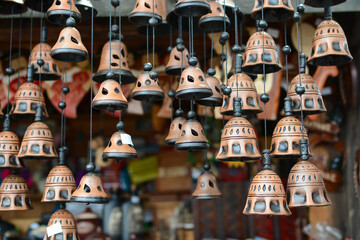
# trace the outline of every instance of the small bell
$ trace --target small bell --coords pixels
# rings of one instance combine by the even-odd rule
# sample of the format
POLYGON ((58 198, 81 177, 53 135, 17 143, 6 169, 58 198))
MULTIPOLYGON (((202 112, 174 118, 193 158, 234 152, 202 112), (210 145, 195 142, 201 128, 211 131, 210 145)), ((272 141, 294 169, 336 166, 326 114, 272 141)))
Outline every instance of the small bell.
POLYGON ((80 11, 82 19, 90 19, 92 16, 92 11, 93 13, 95 18, 97 15, 97 11, 95 7, 93 6, 91 1, 89 0, 78 0, 75 4, 78 10, 80 11))
POLYGON ((76 221, 74 217, 71 212, 70 212, 65 209, 60 209, 53 213, 48 223, 48 228, 46 228, 46 232, 44 237, 43 240, 52 240, 61 239, 76 240, 80 240, 80 239, 77 232, 77 228, 76 221), (61 227, 60 226, 61 231, 57 231, 54 235, 50 235, 48 231, 49 227, 50 227, 57 223, 60 223, 61 227))
POLYGON ((183 113, 184 112, 180 109, 177 109, 175 113, 176 114, 176 118, 172 120, 170 127, 169 132, 165 140, 165 143, 168 145, 174 145, 180 135, 182 126, 185 124, 186 120, 186 119, 181 116, 183 113))
POLYGON ((196 103, 200 105, 214 107, 218 107, 222 105, 222 99, 223 97, 221 92, 220 81, 215 77, 214 76, 215 72, 211 72, 211 71, 205 79, 205 80, 211 89, 212 91, 212 96, 206 98, 202 98, 202 99, 196 101, 196 103))
POLYGON ((9 211, 24 210, 28 210, 32 208, 29 196, 29 189, 27 184, 24 178, 19 175, 11 174, 6 177, 2 182, 0 188, 0 211, 9 211))
POLYGON ((189 53, 187 49, 185 48, 181 51, 178 50, 177 47, 173 47, 173 48, 170 54, 168 62, 165 68, 165 73, 171 75, 180 75, 183 69, 187 68, 189 66, 188 62, 189 58, 189 53))
POLYGON ((39 92, 39 86, 33 83, 33 79, 34 71, 33 65, 28 65, 27 70, 27 82, 21 85, 17 91, 15 95, 14 101, 11 109, 9 114, 15 119, 33 119, 36 113, 36 108, 39 103, 39 101, 42 106, 43 116, 48 119, 48 113, 46 109, 45 100, 42 92, 39 92), (40 98, 39 96, 40 93, 40 98))
POLYGON ((67 25, 67 19, 71 17, 74 19, 74 26, 76 22, 78 24, 81 20, 81 15, 75 4, 75 0, 54 0, 52 5, 48 10, 46 14, 46 17, 49 22, 60 25, 67 25))
POLYGON ((102 83, 99 88, 99 90, 95 97, 93 99, 92 104, 93 108, 101 110, 106 110, 110 112, 114 112, 116 110, 124 110, 127 108, 128 104, 127 100, 123 94, 121 86, 118 81, 115 80, 115 76, 112 72, 108 72, 107 76, 107 80, 102 83))
POLYGON ((133 10, 132 11, 129 15, 129 21, 135 24, 140 25, 150 25, 149 20, 154 17, 156 19, 157 23, 161 23, 162 19, 162 17, 157 7, 156 1, 152 0, 137 0, 133 10), (153 6, 153 2, 155 2, 155 7, 153 6))
POLYGON ((3 15, 14 14, 18 14, 26 12, 27 8, 24 3, 24 0, 1 0, 0 3, 0 14, 3 15))
POLYGON ((34 80, 39 80, 41 74, 41 80, 44 81, 50 81, 57 80, 61 78, 61 73, 59 70, 57 62, 52 59, 50 55, 51 53, 51 48, 49 44, 47 44, 47 27, 43 26, 41 30, 41 39, 39 44, 38 44, 33 48, 29 58, 29 64, 32 64, 34 67, 34 80), (38 60, 42 59, 43 65, 41 66, 38 65, 38 60))
POLYGON ((280 22, 292 17, 294 13, 294 9, 290 0, 274 1, 270 0, 255 0, 255 4, 253 9, 252 12, 252 17, 257 20, 261 20, 262 18, 262 11, 264 16, 264 20, 268 21, 269 22, 280 22))
MULTIPOLYGON (((168 13, 168 5, 167 0, 156 0, 155 2, 160 15, 161 15, 162 21, 155 26, 155 31, 157 35, 159 35, 170 34, 170 30, 169 25, 166 18, 168 13)), ((146 35, 147 33, 147 27, 150 25, 139 25, 137 28, 137 32, 146 35)), ((151 31, 150 28, 149 31, 151 31)))
POLYGON ((88 52, 82 42, 80 32, 74 27, 75 23, 74 17, 71 17, 66 20, 66 27, 62 30, 56 43, 53 47, 51 51, 51 57, 57 61, 68 62, 82 62, 88 59, 88 52))
POLYGON ((235 19, 234 15, 234 11, 236 8, 237 16, 238 21, 242 22, 244 17, 244 14, 238 6, 237 7, 234 0, 216 0, 214 1, 222 5, 225 10, 226 15, 229 17, 231 23, 234 23, 235 19), (225 8, 224 6, 225 4, 225 8))
POLYGON ((200 17, 211 12, 210 6, 208 2, 205 0, 178 0, 175 6, 174 12, 178 15, 184 17, 200 17))
POLYGON ((199 28, 204 31, 207 32, 220 32, 224 31, 228 28, 229 28, 231 24, 229 19, 224 10, 223 5, 215 1, 210 1, 209 4, 211 9, 210 13, 207 14, 202 16, 199 21, 199 28), (224 23, 226 27, 226 29, 224 29, 224 28, 224 23))
POLYGON ((204 166, 204 170, 205 170, 198 178, 196 188, 192 195, 193 199, 200 199, 205 200, 221 198, 222 194, 219 189, 215 175, 210 171, 210 166, 207 162, 204 166))
POLYGON ((313 7, 322 8, 328 7, 340 4, 346 2, 346 0, 305 0, 304 3, 305 5, 313 7))
POLYGON ((102 183, 100 176, 90 172, 83 176, 77 188, 73 193, 71 199, 71 201, 75 202, 92 203, 96 203, 101 204, 106 203, 110 200, 104 189, 102 183))
POLYGON ((43 1, 35 0, 25 0, 25 5, 29 8, 36 11, 41 12, 47 12, 47 11, 52 5, 54 1, 52 0, 41 0, 43 1), (43 6, 40 5, 44 4, 43 5, 43 6))

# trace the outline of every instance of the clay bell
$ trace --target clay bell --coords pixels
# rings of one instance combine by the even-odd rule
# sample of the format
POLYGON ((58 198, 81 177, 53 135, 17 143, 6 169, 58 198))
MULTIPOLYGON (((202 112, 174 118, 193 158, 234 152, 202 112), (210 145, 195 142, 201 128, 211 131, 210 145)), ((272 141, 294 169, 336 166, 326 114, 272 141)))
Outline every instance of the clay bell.
POLYGON ((52 215, 50 219, 49 218, 48 227, 54 226, 52 225, 59 223, 61 224, 61 231, 51 236, 47 235, 49 234, 47 230, 43 240, 52 240, 61 239, 76 240, 80 240, 80 239, 77 232, 77 227, 75 219, 71 212, 70 212, 65 209, 60 209, 53 213, 52 215))
POLYGON ((175 6, 174 12, 178 15, 184 17, 200 17, 211 12, 209 3, 205 0, 178 0, 175 6))
MULTIPOLYGON (((169 25, 166 18, 168 13, 168 5, 167 0, 155 0, 155 3, 159 13, 161 15, 162 21, 155 26, 155 31, 157 35, 170 34, 170 30, 169 25)), ((137 28, 137 32, 138 32, 145 35, 147 34, 147 27, 150 25, 139 25, 137 28)), ((149 28, 149 32, 151 31, 152 33, 152 28, 149 28)))
POLYGON ((88 173, 82 177, 80 182, 77 188, 73 193, 71 199, 71 200, 75 202, 92 203, 97 203, 101 204, 103 203, 107 203, 109 200, 108 196, 105 191, 102 184, 101 178, 97 175, 93 173, 88 173))
POLYGON ((115 76, 112 72, 108 72, 107 77, 108 79, 101 84, 99 88, 99 90, 95 97, 93 99, 92 104, 93 108, 101 110, 108 110, 109 112, 113 112, 116 110, 123 110, 127 108, 127 100, 123 94, 121 86, 117 80, 115 80, 115 76))
POLYGON ((205 79, 205 80, 211 89, 212 91, 212 96, 198 100, 197 99, 196 103, 204 106, 218 107, 222 105, 222 99, 223 97, 221 92, 220 81, 211 73, 215 73, 215 70, 214 72, 210 71, 211 74, 208 75, 205 79))
POLYGON ((46 17, 49 22, 60 25, 65 25, 67 21, 68 18, 71 17, 75 20, 74 24, 79 23, 81 20, 81 15, 75 4, 75 0, 54 0, 52 5, 48 10, 46 14, 46 17))
POLYGON ((33 65, 34 67, 34 78, 35 80, 39 80, 41 76, 41 81, 47 81, 47 80, 51 81, 60 79, 61 75, 56 61, 54 61, 50 55, 51 51, 51 48, 49 44, 47 44, 47 27, 45 26, 44 25, 41 31, 41 39, 39 44, 38 44, 33 48, 29 58, 29 63, 33 65), (41 66, 38 65, 38 60, 42 59, 43 65, 41 66))
POLYGON ((207 14, 202 16, 199 21, 199 28, 204 31, 207 32, 220 32, 225 31, 224 28, 224 23, 227 29, 228 28, 229 28, 231 24, 229 19, 227 15, 225 13, 223 6, 219 3, 215 1, 210 1, 209 4, 211 9, 210 13, 207 14))
POLYGON ((336 66, 345 64, 349 62, 353 59, 350 52, 345 34, 340 25, 335 21, 330 19, 322 22, 318 25, 312 42, 312 47, 310 55, 308 59, 308 63, 315 66, 336 66))
POLYGON ((32 208, 29 196, 29 189, 25 180, 22 176, 13 174, 6 177, 2 182, 0 188, 0 211, 7 211, 24 210, 28 210, 32 208))
POLYGON ((295 164, 291 170, 288 178, 287 189, 287 198, 289 207, 305 207, 322 206, 326 206, 331 204, 327 196, 326 190, 321 174, 315 165, 308 161, 300 161, 295 164))
POLYGON ((94 15, 95 18, 97 14, 97 10, 93 5, 91 1, 92 0, 78 0, 75 4, 77 8, 81 14, 82 19, 90 19, 92 16, 92 11, 94 15))
POLYGON ((262 18, 262 9, 264 13, 264 19, 269 22, 276 22, 283 21, 287 19, 292 17, 294 13, 294 9, 292 5, 291 0, 283 0, 279 1, 267 0, 255 0, 255 4, 253 9, 252 12, 252 17, 257 20, 261 20, 262 18))
POLYGON ((182 126, 185 124, 186 120, 185 118, 181 116, 183 112, 181 109, 177 109, 175 113, 176 115, 176 116, 171 123, 170 127, 169 132, 165 140, 165 143, 168 145, 174 145, 180 135, 182 126))
POLYGON ((180 75, 182 70, 189 66, 188 62, 189 58, 189 53, 187 49, 185 48, 181 51, 178 50, 177 47, 173 47, 173 48, 170 54, 168 62, 165 68, 165 70, 166 74, 173 75, 180 75))
POLYGON ((35 0, 25 0, 25 5, 29 8, 36 11, 41 12, 47 12, 47 11, 52 5, 54 1, 52 0, 41 0, 43 1, 35 0), (40 5, 44 4, 43 5, 43 6, 40 5))
POLYGON ((67 26, 62 30, 56 43, 53 47, 51 51, 51 57, 57 61, 68 62, 80 62, 84 61, 88 59, 88 52, 82 42, 80 33, 75 27, 74 29, 75 22, 74 18, 70 17, 66 22, 67 26))
POLYGON ((156 19, 157 23, 161 23, 162 19, 162 17, 157 7, 156 1, 152 0, 137 0, 133 10, 132 11, 129 15, 129 21, 135 24, 140 25, 150 25, 149 20, 154 17, 156 19), (155 2, 155 6, 154 7, 153 2, 155 2))
POLYGON ((153 71, 150 72, 151 68, 151 64, 147 62, 144 66, 144 72, 140 74, 138 78, 134 88, 131 94, 131 98, 135 100, 142 101, 150 102, 155 101, 160 101, 164 99, 164 93, 160 86, 158 78, 158 73, 153 71))
POLYGON ((2 15, 13 14, 17 14, 24 13, 27 9, 27 8, 24 4, 24 0, 1 0, 0 3, 0 14, 2 15))
POLYGON ((271 73, 279 71, 282 67, 279 59, 279 55, 277 51, 277 47, 272 37, 267 33, 263 31, 258 31, 251 36, 248 41, 246 45, 244 57, 244 61, 243 68, 244 72, 248 73, 263 74, 263 64, 265 64, 265 69, 266 73, 271 73), (263 42, 264 37, 265 46, 263 42))
POLYGON ((204 199, 204 200, 208 199, 212 199, 221 198, 222 194, 219 189, 215 175, 210 171, 204 171, 198 178, 196 188, 194 192, 192 193, 192 197, 196 199, 204 199))
POLYGON ((93 80, 100 83, 106 80, 106 74, 111 70, 115 74, 115 78, 119 80, 119 73, 121 76, 121 83, 124 84, 132 83, 136 81, 136 77, 132 73, 129 67, 128 57, 128 53, 126 45, 118 39, 112 39, 111 44, 111 54, 110 51, 110 40, 103 46, 99 67, 97 71, 93 76, 93 80), (111 68, 110 65, 110 57, 111 59, 111 68))
POLYGON ((15 95, 13 104, 9 114, 16 119, 33 119, 35 115, 37 106, 40 103, 42 106, 43 115, 46 119, 48 117, 48 113, 46 109, 45 100, 43 94, 39 90, 39 86, 33 83, 33 78, 34 72, 33 65, 28 65, 27 70, 27 82, 21 85, 17 91, 15 95), (39 93, 40 95, 40 102, 39 99, 39 93))
POLYGON ((340 4, 344 2, 346 2, 346 0, 305 0, 304 3, 305 5, 313 7, 323 8, 332 6, 340 4))

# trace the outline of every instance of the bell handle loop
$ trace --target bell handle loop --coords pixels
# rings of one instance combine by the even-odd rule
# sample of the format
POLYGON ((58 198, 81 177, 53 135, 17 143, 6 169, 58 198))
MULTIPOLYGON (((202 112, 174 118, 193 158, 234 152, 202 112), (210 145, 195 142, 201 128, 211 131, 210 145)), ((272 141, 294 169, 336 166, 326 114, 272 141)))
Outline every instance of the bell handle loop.
POLYGON ((240 98, 236 97, 235 97, 233 101, 234 117, 240 117, 241 115, 241 109, 243 105, 242 100, 240 98))
POLYGON ((304 74, 306 71, 306 55, 303 53, 302 52, 299 56, 299 72, 300 74, 304 74))
POLYGON ((36 112, 35 117, 35 122, 39 122, 42 121, 43 113, 42 115, 43 111, 43 107, 42 104, 37 104, 36 112))
POLYGON ((285 116, 290 116, 294 115, 292 113, 292 106, 291 108, 292 103, 292 99, 289 97, 285 97, 284 102, 284 106, 285 116))
POLYGON ((325 7, 324 10, 324 19, 327 20, 332 20, 332 8, 330 7, 325 7))
POLYGON ((58 165, 65 165, 65 152, 63 148, 61 147, 59 150, 59 160, 58 165))
POLYGON ((5 114, 5 117, 3 125, 3 131, 9 131, 10 129, 10 116, 9 114, 5 114))
POLYGON ((262 161, 263 169, 266 170, 270 170, 271 168, 270 152, 270 150, 266 149, 264 150, 263 151, 263 157, 262 161))
POLYGON ((43 43, 47 43, 47 28, 46 26, 42 26, 41 31, 41 35, 40 42, 43 43))

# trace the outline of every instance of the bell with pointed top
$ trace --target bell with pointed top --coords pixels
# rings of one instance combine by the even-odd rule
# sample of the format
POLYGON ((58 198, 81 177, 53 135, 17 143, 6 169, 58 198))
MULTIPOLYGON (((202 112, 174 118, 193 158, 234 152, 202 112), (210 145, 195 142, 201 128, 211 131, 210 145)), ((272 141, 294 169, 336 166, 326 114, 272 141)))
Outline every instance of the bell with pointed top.
POLYGON ((81 20, 81 14, 77 8, 75 4, 75 0, 54 0, 52 6, 47 10, 46 17, 49 22, 60 25, 67 25, 66 23, 68 18, 71 17, 75 20, 74 24, 79 23, 81 20))
POLYGON ((0 3, 0 14, 3 15, 14 14, 18 14, 26 12, 27 8, 24 3, 24 0, 1 0, 0 3))
POLYGON ((320 8, 324 8, 340 4, 346 2, 346 0, 305 0, 304 3, 304 4, 308 6, 320 8))
POLYGON ((157 7, 156 1, 150 0, 137 0, 133 10, 132 11, 129 15, 129 21, 135 24, 140 25, 150 25, 149 20, 154 17, 156 19, 157 23, 161 23, 162 19, 162 17, 157 7), (155 6, 154 8, 153 2, 155 2, 155 6))
POLYGON ((46 228, 46 232, 43 240, 67 239, 72 240, 80 240, 80 239, 77 232, 77 228, 76 221, 72 213, 68 211, 65 209, 60 209, 51 215, 51 217, 48 223, 48 227, 52 226, 57 223, 60 223, 61 227, 60 226, 61 231, 56 232, 53 236, 48 233, 48 228, 46 228))
POLYGON ((173 48, 170 54, 168 62, 165 68, 165 73, 171 75, 180 75, 182 70, 188 67, 189 66, 188 62, 189 58, 189 53, 187 49, 186 48, 182 51, 181 52, 176 48, 178 47, 173 47, 173 48))
POLYGON ((82 19, 90 19, 92 16, 92 11, 94 15, 93 17, 96 17, 97 13, 97 9, 95 8, 90 0, 78 0, 75 4, 77 8, 81 14, 82 19))
POLYGON ((52 0, 41 0, 43 1, 35 0, 25 0, 25 5, 29 8, 36 11, 41 12, 47 12, 47 11, 52 5, 54 1, 52 0), (43 4, 43 6, 40 5, 43 4))
POLYGON ((221 193, 217 184, 217 181, 215 176, 211 171, 207 170, 208 171, 205 171, 199 176, 197 180, 197 184, 195 190, 192 194, 193 199, 202 199, 204 200, 221 198, 222 197, 222 193, 221 193))
POLYGON ((202 99, 196 101, 196 103, 200 105, 214 107, 218 107, 222 105, 222 99, 223 97, 221 91, 220 82, 216 77, 209 75, 205 78, 205 80, 211 89, 212 91, 212 96, 206 98, 202 98, 202 99))
POLYGON ((29 189, 27 184, 24 178, 19 175, 11 174, 6 177, 2 182, 0 188, 0 211, 8 211, 27 210, 32 209, 31 204, 29 196, 29 189))
POLYGON ((185 124, 186 120, 185 118, 181 116, 183 111, 178 109, 176 112, 176 116, 171 123, 170 127, 169 132, 165 140, 165 143, 168 145, 174 145, 175 143, 178 139, 181 132, 182 126, 185 124))
POLYGON ((199 28, 204 31, 207 32, 220 32, 225 31, 224 26, 225 23, 226 29, 230 27, 231 24, 229 19, 224 10, 223 5, 215 1, 210 1, 209 4, 211 9, 210 13, 207 14, 202 16, 199 21, 199 28))
POLYGON ((210 6, 208 2, 205 0, 180 0, 176 3, 174 11, 178 15, 184 17, 200 17, 211 12, 210 6))
POLYGON ((255 0, 255 4, 253 9, 252 12, 252 17, 257 20, 261 20, 262 18, 262 13, 263 11, 264 18, 266 21, 271 22, 280 22, 292 17, 294 13, 294 9, 290 0, 274 1, 270 0, 255 0))
POLYGON ((88 173, 82 177, 80 182, 77 188, 73 193, 71 199, 71 201, 75 202, 92 203, 97 203, 101 204, 109 202, 109 198, 103 187, 102 182, 100 176, 97 175, 93 173, 88 173))

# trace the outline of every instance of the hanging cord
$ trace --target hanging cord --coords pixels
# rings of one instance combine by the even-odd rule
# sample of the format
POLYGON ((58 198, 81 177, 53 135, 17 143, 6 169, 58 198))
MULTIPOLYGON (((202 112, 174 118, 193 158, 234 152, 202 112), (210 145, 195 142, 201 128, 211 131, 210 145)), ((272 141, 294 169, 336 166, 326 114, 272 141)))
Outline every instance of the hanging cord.
MULTIPOLYGON (((207 155, 207 150, 204 150, 204 157, 205 163, 204 167, 205 171, 207 167, 209 171, 210 167, 207 155)), ((207 135, 207 109, 206 105, 204 110, 205 114, 205 119, 204 128, 205 126, 204 131, 206 137, 207 135)))
POLYGON ((18 57, 18 77, 17 88, 19 88, 20 82, 20 72, 21 56, 21 50, 22 34, 22 13, 20 13, 19 26, 19 40, 18 57))
MULTIPOLYGON (((172 96, 171 98, 170 96, 171 102, 171 122, 173 121, 174 117, 174 96, 172 96)), ((173 39, 172 34, 173 34, 172 30, 172 26, 170 23, 169 27, 170 43, 169 47, 170 49, 168 50, 172 49, 172 43, 173 39)), ((170 75, 170 91, 173 91, 173 75, 170 75)))
MULTIPOLYGON (((266 106, 266 102, 264 102, 264 122, 265 142, 265 149, 267 149, 267 115, 266 106)), ((266 78, 266 72, 265 63, 263 60, 263 82, 264 80, 263 89, 264 93, 262 94, 266 94, 266 84, 265 86, 266 78)), ((263 41, 263 56, 265 53, 265 31, 266 30, 262 29, 263 41)), ((264 18, 264 4, 262 4, 262 20, 265 21, 264 18)))
POLYGON ((109 56, 110 54, 109 61, 109 69, 111 73, 112 67, 112 61, 111 63, 112 59, 112 13, 111 4, 111 0, 109 0, 109 42, 110 40, 109 49, 109 56))
POLYGON ((12 47, 13 29, 13 15, 14 7, 12 4, 11 11, 11 18, 10 35, 10 41, 9 58, 9 65, 7 73, 8 75, 8 86, 7 103, 7 114, 9 114, 10 106, 10 78, 14 71, 15 70, 11 67, 12 63, 12 47))
MULTIPOLYGON (((178 19, 178 36, 183 42, 182 35, 182 16, 179 16, 178 19)), ((184 55, 182 50, 181 52, 181 59, 180 76, 178 77, 181 77, 182 71, 183 73, 184 63, 183 65, 184 59, 184 55)), ((181 101, 180 99, 178 100, 179 106, 178 110, 179 109, 181 109, 181 101)))
MULTIPOLYGON (((226 85, 228 86, 227 68, 228 66, 228 50, 227 48, 228 44, 228 40, 226 40, 225 43, 224 48, 225 46, 225 64, 224 77, 224 81, 226 81, 226 85)), ((226 32, 226 22, 225 13, 226 9, 225 0, 223 1, 224 17, 224 32, 226 32)))
MULTIPOLYGON (((152 55, 153 60, 152 58, 153 64, 153 69, 155 72, 155 24, 153 24, 152 26, 152 30, 153 46, 153 57, 152 55)), ((155 19, 155 11, 154 13, 156 5, 155 4, 155 0, 151 1, 153 2, 152 13, 154 21, 155 19)))
POLYGON ((211 45, 211 50, 210 55, 211 53, 210 58, 210 68, 213 68, 213 43, 214 33, 212 30, 211 45))
MULTIPOLYGON (((301 114, 301 118, 302 130, 301 128, 302 133, 302 137, 304 140, 305 136, 305 130, 303 121, 304 119, 303 113, 302 98, 302 94, 300 94, 300 100, 301 114)), ((300 61, 301 63, 300 57, 300 53, 298 50, 298 58, 299 76, 299 83, 300 87, 304 87, 302 85, 302 77, 300 69, 301 67, 300 61)), ((303 37, 299 35, 299 24, 300 23, 296 22, 297 32, 297 38, 298 49, 300 49, 299 45, 300 43, 299 37, 303 37)))
MULTIPOLYGON (((64 110, 65 109, 61 108, 61 141, 60 145, 62 149, 63 147, 63 142, 64 136, 63 131, 64 119, 64 110)), ((64 87, 63 82, 64 84, 65 72, 65 62, 62 62, 62 68, 63 68, 61 81, 62 83, 62 88, 64 87)), ((62 90, 61 102, 64 102, 64 95, 62 90)))
POLYGON ((39 72, 39 97, 38 102, 39 100, 39 106, 41 103, 41 89, 42 71, 42 67, 44 63, 42 54, 42 49, 41 32, 42 32, 41 30, 43 26, 43 19, 44 13, 42 13, 43 11, 43 1, 45 0, 41 0, 41 11, 40 26, 40 59, 38 60, 39 72))
POLYGON ((203 40, 204 50, 203 48, 204 54, 204 61, 203 66, 204 64, 203 68, 204 66, 204 72, 206 72, 206 56, 207 58, 206 49, 206 34, 204 30, 203 35, 203 40))
POLYGON ((283 52, 285 56, 285 60, 286 80, 287 85, 286 96, 288 97, 289 86, 289 82, 288 67, 288 54, 291 52, 286 52, 288 48, 290 50, 289 46, 287 44, 287 21, 285 18, 284 23, 284 45, 283 52))
POLYGON ((30 53, 32 50, 32 44, 33 28, 33 11, 31 8, 30 15, 30 45, 29 43, 30 47, 29 46, 30 53))
MULTIPOLYGON (((63 146, 66 146, 66 120, 67 122, 66 113, 66 103, 67 93, 66 95, 63 91, 65 105, 64 112, 64 128, 63 132, 64 130, 63 146)), ((66 87, 68 74, 67 73, 67 65, 66 63, 65 70, 66 72, 64 81, 63 82, 63 90, 66 87)))
MULTIPOLYGON (((119 83, 121 88, 122 82, 122 56, 123 58, 121 51, 122 32, 121 29, 122 29, 121 12, 121 1, 119 0, 119 45, 119 54, 120 58, 119 67, 119 83)), ((119 110, 119 121, 121 121, 122 117, 122 112, 123 111, 119 110)), ((126 59, 123 60, 126 61, 126 59)))
POLYGON ((149 27, 150 26, 146 25, 146 50, 147 48, 146 53, 147 59, 147 63, 149 63, 149 27))

